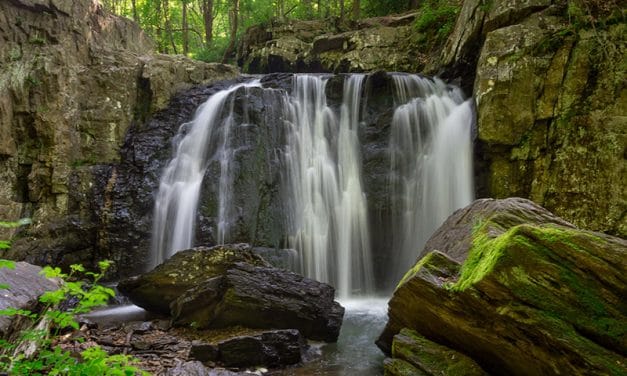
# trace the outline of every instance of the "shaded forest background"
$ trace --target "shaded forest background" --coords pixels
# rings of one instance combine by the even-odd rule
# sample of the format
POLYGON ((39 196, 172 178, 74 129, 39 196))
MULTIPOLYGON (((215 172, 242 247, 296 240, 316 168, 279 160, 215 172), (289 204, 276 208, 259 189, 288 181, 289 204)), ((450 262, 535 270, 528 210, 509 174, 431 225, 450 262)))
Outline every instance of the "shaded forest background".
POLYGON ((334 18, 339 22, 355 20, 359 18, 380 16, 407 11, 418 7, 420 0, 242 0, 103 0, 104 5, 113 13, 133 19, 156 41, 159 52, 173 54, 184 54, 197 59, 210 62, 228 62, 233 61, 238 38, 249 26, 271 22, 276 20, 334 18))

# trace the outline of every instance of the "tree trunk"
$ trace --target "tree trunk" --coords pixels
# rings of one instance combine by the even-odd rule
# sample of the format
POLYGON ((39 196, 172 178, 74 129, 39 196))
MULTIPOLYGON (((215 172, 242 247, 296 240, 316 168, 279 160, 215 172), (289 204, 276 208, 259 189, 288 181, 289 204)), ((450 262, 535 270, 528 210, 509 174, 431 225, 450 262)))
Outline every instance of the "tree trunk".
POLYGON ((233 5, 231 11, 229 12, 230 30, 230 38, 229 43, 225 51, 222 59, 222 63, 226 63, 228 59, 235 49, 235 45, 236 41, 238 24, 239 8, 239 0, 233 0, 233 5))
POLYGON ((345 0, 339 0, 340 16, 340 20, 344 20, 345 16, 345 0))
POLYGON ((360 15, 360 0, 353 0, 352 9, 352 18, 355 20, 359 19, 360 15))
POLYGON ((410 0, 409 3, 409 9, 417 9, 419 7, 420 1, 421 0, 410 0))
POLYGON ((167 37, 169 40, 172 47, 173 53, 176 54, 178 53, 174 39, 171 21, 169 11, 169 0, 162 0, 163 2, 163 12, 165 24, 165 28, 167 37))
POLYGON ((139 18, 137 10, 136 0, 132 0, 131 2, 132 8, 132 16, 134 21, 139 24, 140 21, 139 18))
POLYGON ((187 14, 187 0, 182 0, 182 22, 183 50, 183 54, 187 55, 189 52, 189 32, 187 14))
POLYGON ((212 40, 213 26, 213 0, 202 0, 201 4, 202 6, 203 19, 204 23, 205 37, 205 43, 207 48, 209 48, 211 44, 212 40))

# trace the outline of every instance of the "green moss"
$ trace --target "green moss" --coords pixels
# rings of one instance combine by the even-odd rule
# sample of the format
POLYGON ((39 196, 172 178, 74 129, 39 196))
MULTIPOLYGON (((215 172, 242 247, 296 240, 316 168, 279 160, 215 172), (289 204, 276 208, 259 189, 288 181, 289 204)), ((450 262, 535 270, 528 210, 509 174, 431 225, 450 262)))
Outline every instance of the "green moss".
POLYGON ((409 280, 418 273, 418 272, 424 265, 428 263, 432 260, 434 256, 434 252, 430 252, 422 258, 408 271, 405 274, 401 280, 396 287, 397 289, 409 280))

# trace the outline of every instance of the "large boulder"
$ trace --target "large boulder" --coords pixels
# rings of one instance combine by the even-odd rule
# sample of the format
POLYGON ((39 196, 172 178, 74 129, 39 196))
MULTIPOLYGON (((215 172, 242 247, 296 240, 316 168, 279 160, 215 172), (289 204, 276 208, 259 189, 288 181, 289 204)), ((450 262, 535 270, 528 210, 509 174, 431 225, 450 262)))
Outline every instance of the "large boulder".
MULTIPOLYGON (((38 299, 44 292, 57 290, 60 286, 60 280, 52 279, 47 278, 40 274, 42 268, 34 265, 23 262, 16 262, 13 267, 0 267, 0 283, 2 291, 0 295, 0 311, 8 308, 28 310, 35 310, 39 302, 38 299)), ((15 332, 18 332, 20 328, 13 327, 14 322, 19 322, 19 316, 14 316, 0 315, 0 338, 5 338, 15 332)))
POLYGON ((198 247, 178 252, 165 262, 158 266, 150 272, 123 280, 118 285, 118 289, 124 294, 135 304, 149 311, 165 314, 170 314, 170 304, 188 290, 213 277, 223 276, 237 262, 246 262, 254 265, 265 266, 269 265, 261 257, 252 252, 251 247, 245 243, 227 246, 203 247, 198 247))
POLYGON ((192 324, 200 328, 220 328, 238 325, 254 328, 296 328, 307 338, 332 342, 336 341, 341 327, 344 310, 334 299, 334 289, 330 286, 282 269, 260 267, 245 263, 235 263, 223 276, 210 279, 187 291, 174 301, 171 306, 174 325, 192 324))
POLYGON ((606 374, 619 375, 627 372, 624 360, 627 350, 627 303, 624 299, 627 293, 627 242, 623 239, 577 229, 526 199, 479 200, 451 216, 427 244, 424 256, 402 279, 389 303, 389 321, 377 344, 387 353, 392 352, 393 337, 404 328, 413 329, 428 339, 470 356, 486 371, 497 374, 524 375, 569 374, 575 375, 606 374))

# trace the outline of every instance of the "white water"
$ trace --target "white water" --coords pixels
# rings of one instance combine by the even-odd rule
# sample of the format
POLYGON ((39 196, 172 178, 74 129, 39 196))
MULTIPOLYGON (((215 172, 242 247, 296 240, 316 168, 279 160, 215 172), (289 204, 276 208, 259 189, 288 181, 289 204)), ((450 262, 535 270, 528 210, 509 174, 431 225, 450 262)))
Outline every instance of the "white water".
POLYGON ((306 276, 334 285, 342 298, 373 293, 374 284, 371 261, 366 199, 362 186, 360 146, 358 137, 359 113, 363 75, 352 75, 346 79, 339 120, 327 105, 325 93, 326 80, 319 76, 300 75, 295 77, 293 94, 288 109, 290 122, 286 154, 289 213, 288 218, 290 246, 300 252, 301 270, 306 276))
POLYGON ((459 89, 449 87, 438 79, 432 80, 413 75, 399 75, 394 76, 396 90, 395 101, 398 105, 393 116, 390 144, 391 160, 390 186, 392 200, 391 207, 393 215, 393 244, 395 267, 394 273, 396 281, 415 263, 420 251, 428 239, 452 212, 467 205, 473 200, 472 155, 471 131, 473 114, 469 101, 464 101, 459 89))
POLYGON ((219 187, 219 210, 217 232, 218 242, 224 242, 229 226, 230 180, 229 167, 233 153, 229 145, 229 136, 233 123, 232 116, 223 117, 223 109, 231 93, 243 87, 259 86, 258 80, 250 83, 236 85, 213 95, 199 107, 193 121, 182 125, 174 141, 175 147, 174 156, 162 174, 158 192, 155 202, 152 236, 152 254, 151 267, 156 266, 179 250, 191 248, 195 233, 195 220, 202 181, 209 163, 213 160, 219 160, 221 168, 219 187))

